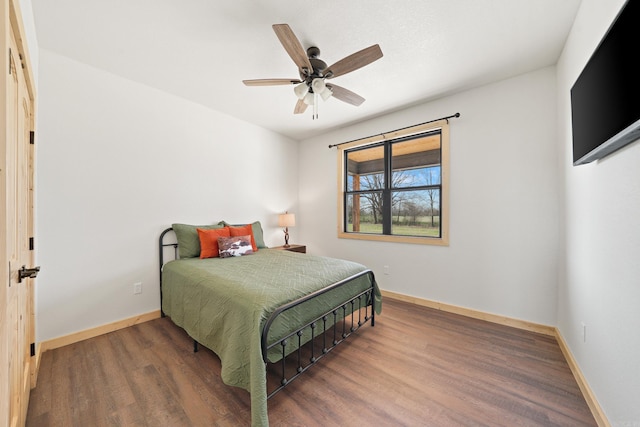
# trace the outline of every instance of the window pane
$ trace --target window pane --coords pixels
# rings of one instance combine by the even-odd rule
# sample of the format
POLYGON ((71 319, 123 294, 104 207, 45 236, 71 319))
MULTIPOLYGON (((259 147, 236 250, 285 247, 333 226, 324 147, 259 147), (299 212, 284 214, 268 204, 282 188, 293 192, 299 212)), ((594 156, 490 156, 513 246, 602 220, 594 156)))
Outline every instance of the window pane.
POLYGON ((393 170, 392 181, 392 188, 408 188, 422 186, 441 185, 441 169, 439 165, 437 166, 410 169, 398 170, 393 170))
POLYGON ((420 186, 440 185, 441 181, 440 163, 441 161, 441 146, 440 133, 438 133, 391 144, 392 154, 392 188, 406 188, 420 186))
POLYGON ((347 153, 347 176, 346 191, 354 191, 380 189, 384 188, 384 146, 373 146, 375 147, 352 151, 347 153))
POLYGON ((372 192, 368 193, 347 195, 346 200, 346 232, 352 232, 382 234, 382 192, 372 192))
POLYGON ((441 237, 440 224, 440 189, 427 189, 429 190, 401 191, 392 192, 392 220, 391 229, 393 235, 433 237, 441 237))

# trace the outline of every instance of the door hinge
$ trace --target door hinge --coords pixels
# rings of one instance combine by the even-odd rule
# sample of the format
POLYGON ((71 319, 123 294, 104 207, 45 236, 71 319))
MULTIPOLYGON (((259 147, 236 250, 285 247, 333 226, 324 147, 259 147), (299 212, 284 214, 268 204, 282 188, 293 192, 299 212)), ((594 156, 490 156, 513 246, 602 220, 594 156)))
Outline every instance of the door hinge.
POLYGON ((30 131, 30 144, 33 145, 35 144, 35 133, 34 131, 30 131))
POLYGON ((29 249, 30 251, 34 250, 34 237, 30 237, 29 240, 29 249))
POLYGON ((30 355, 31 357, 35 356, 36 352, 35 354, 35 343, 31 343, 30 346, 30 355))

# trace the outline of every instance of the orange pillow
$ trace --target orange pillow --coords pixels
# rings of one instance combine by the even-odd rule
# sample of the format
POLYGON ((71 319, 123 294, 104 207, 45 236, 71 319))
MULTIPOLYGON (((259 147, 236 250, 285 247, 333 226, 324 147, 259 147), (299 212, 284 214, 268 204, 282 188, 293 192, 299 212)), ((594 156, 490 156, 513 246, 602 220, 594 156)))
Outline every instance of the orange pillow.
POLYGON ((200 257, 201 259, 208 258, 219 257, 219 252, 218 237, 231 237, 229 227, 224 227, 217 229, 205 229, 197 228, 201 248, 200 257))
POLYGON ((230 237, 242 236, 249 235, 251 236, 251 241, 253 252, 257 252, 258 250, 253 233, 251 223, 243 226, 229 226, 230 232, 230 237))

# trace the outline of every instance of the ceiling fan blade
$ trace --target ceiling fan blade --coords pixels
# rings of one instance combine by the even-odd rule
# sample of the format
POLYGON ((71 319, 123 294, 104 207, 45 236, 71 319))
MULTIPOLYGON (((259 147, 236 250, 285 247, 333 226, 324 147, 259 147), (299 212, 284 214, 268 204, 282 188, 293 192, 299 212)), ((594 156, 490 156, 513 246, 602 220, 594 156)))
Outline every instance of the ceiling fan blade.
POLYGON ((280 78, 276 79, 263 79, 243 80, 243 83, 248 86, 261 86, 282 85, 286 85, 302 83, 302 81, 298 79, 287 79, 280 78))
POLYGON ((300 114, 304 113, 307 107, 307 104, 301 99, 299 99, 296 104, 294 108, 294 114, 300 114))
POLYGON ((350 72, 365 66, 381 58, 383 54, 378 44, 376 44, 371 46, 346 57, 330 66, 322 73, 328 78, 333 78, 350 72))
POLYGON ((305 75, 313 72, 313 68, 307 56, 307 54, 300 42, 291 29, 287 24, 273 24, 273 29, 281 43, 291 58, 298 67, 300 72, 301 72, 305 75), (308 73, 302 72, 306 67, 308 73))
POLYGON ((331 84, 326 84, 326 87, 332 91, 332 96, 337 99, 352 105, 357 106, 361 105, 365 100, 364 98, 349 90, 337 85, 331 84))

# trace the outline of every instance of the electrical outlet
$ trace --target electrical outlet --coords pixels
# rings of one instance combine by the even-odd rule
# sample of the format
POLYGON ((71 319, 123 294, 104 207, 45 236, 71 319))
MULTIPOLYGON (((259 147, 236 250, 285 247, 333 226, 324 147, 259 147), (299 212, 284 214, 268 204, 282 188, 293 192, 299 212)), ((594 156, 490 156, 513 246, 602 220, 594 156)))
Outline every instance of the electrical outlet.
POLYGON ((388 265, 384 265, 386 266, 383 266, 383 272, 385 275, 389 275, 390 274, 389 270, 389 266, 388 265))
POLYGON ((133 292, 135 294, 141 294, 142 292, 142 283, 140 282, 136 282, 138 283, 134 283, 133 288, 134 289, 133 292))

